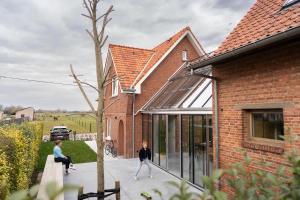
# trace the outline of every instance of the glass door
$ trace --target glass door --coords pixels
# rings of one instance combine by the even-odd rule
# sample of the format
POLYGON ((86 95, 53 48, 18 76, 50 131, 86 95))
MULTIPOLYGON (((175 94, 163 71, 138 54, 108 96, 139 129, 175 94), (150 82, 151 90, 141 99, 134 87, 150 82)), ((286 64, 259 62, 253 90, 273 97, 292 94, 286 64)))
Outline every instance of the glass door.
POLYGON ((159 115, 153 115, 153 135, 152 133, 153 141, 152 146, 153 150, 152 148, 153 156, 153 162, 159 165, 159 115))
POLYGON ((179 177, 181 176, 181 167, 180 142, 180 136, 179 123, 178 116, 176 115, 169 115, 168 118, 168 160, 168 170, 173 174, 179 177))
POLYGON ((192 174, 193 172, 192 167, 193 169, 192 161, 193 163, 192 151, 191 144, 192 146, 191 127, 191 116, 187 115, 183 115, 182 118, 182 134, 181 138, 182 138, 181 146, 182 152, 181 151, 182 157, 182 178, 183 178, 189 181, 193 182, 193 178, 192 174))
POLYGON ((202 178, 205 174, 206 176, 207 166, 206 167, 207 160, 207 153, 206 130, 205 123, 206 125, 205 117, 204 115, 200 115, 198 116, 194 116, 193 118, 193 122, 194 142, 194 183, 202 187, 204 186, 203 183, 202 178))
POLYGON ((159 148, 160 162, 160 166, 164 168, 167 168, 167 158, 166 154, 167 146, 167 141, 166 134, 167 136, 166 127, 166 115, 160 115, 159 124, 159 148))

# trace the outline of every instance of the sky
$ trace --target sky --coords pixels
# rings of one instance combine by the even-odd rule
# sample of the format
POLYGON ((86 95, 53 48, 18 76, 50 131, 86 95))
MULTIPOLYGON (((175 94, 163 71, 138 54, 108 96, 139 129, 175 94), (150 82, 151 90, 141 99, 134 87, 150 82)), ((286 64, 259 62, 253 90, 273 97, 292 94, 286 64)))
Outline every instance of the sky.
MULTIPOLYGON (((82 80, 94 84, 96 80, 94 59, 93 44, 85 29, 90 29, 90 22, 80 14, 85 12, 82 0, 26 0, 24 4, 23 0, 1 0, 0 9, 0 75, 20 78, 59 82, 72 84, 73 80, 70 76, 70 64, 72 64, 76 72, 82 80)), ((107 27, 108 42, 103 51, 104 61, 106 57, 108 43, 119 44, 144 48, 152 48, 165 40, 186 26, 190 26, 194 34, 207 52, 215 50, 246 13, 253 4, 254 0, 161 0, 104 0, 99 9, 99 14, 103 13, 112 3, 115 10, 112 14, 112 20, 107 27)), ((89 107, 81 95, 78 88, 74 86, 45 84, 0 78, 0 104, 7 106, 12 105, 31 106, 37 109, 89 110, 89 107)), ((85 88, 92 101, 96 100, 96 93, 91 89, 85 88)))

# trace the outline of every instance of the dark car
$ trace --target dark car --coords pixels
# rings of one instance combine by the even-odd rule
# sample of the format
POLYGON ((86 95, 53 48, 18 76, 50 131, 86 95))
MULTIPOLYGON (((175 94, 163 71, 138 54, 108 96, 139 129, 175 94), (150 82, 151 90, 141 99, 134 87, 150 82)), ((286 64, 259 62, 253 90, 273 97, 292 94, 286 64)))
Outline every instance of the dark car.
POLYGON ((50 131, 50 139, 51 141, 58 140, 69 140, 69 135, 71 131, 72 133, 72 130, 70 130, 65 126, 54 126, 50 131))

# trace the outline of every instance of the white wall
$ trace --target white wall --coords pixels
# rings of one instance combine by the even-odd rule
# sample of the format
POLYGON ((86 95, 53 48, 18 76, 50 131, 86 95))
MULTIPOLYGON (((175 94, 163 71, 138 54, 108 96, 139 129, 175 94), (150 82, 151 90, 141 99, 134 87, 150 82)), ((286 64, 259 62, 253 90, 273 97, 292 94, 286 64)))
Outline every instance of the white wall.
POLYGON ((27 117, 31 120, 33 120, 34 116, 34 109, 32 108, 27 108, 16 112, 15 118, 17 119, 20 118, 24 117, 27 118, 27 117))

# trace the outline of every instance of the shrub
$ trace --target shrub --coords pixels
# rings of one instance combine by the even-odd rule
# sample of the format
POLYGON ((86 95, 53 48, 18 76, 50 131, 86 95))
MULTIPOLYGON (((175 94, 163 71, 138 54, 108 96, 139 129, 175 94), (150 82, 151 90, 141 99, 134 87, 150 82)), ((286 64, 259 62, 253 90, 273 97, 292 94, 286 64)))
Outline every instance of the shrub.
POLYGON ((38 152, 41 141, 43 126, 39 123, 31 122, 29 123, 25 123, 21 125, 13 125, 4 127, 0 127, 0 181, 1 179, 0 195, 5 196, 9 192, 22 189, 26 189, 30 186, 31 182, 31 178, 38 159, 38 152))

